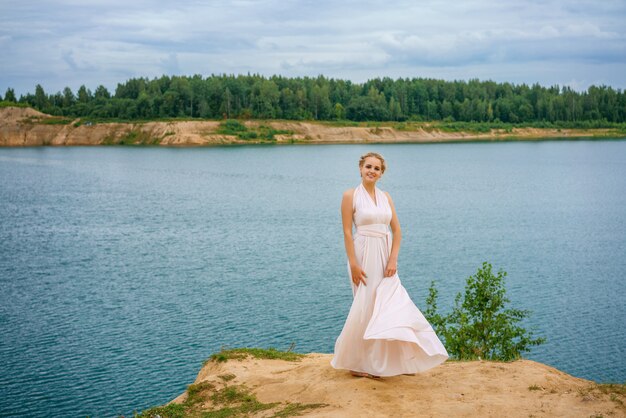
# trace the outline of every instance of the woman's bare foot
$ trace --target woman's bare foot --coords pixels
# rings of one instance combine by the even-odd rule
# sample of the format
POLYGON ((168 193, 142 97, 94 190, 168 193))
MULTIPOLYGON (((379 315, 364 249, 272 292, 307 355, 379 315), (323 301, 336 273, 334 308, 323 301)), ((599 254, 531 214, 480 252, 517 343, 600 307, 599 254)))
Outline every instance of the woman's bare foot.
POLYGON ((351 375, 357 377, 365 377, 375 379, 379 379, 382 377, 378 376, 369 374, 364 372, 350 371, 351 375))
POLYGON ((357 377, 369 377, 369 374, 367 373, 354 371, 350 371, 351 375, 357 377))

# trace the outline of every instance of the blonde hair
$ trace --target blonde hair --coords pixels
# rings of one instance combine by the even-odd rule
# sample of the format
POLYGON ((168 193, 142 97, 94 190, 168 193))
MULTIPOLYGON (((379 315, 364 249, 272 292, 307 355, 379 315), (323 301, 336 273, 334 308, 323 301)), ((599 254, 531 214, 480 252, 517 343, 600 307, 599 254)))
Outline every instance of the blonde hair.
POLYGON ((373 157, 379 159, 381 163, 381 172, 384 173, 386 169, 386 165, 385 160, 381 154, 373 152, 368 152, 360 157, 359 164, 360 169, 364 164, 365 160, 365 159, 369 157, 373 157))

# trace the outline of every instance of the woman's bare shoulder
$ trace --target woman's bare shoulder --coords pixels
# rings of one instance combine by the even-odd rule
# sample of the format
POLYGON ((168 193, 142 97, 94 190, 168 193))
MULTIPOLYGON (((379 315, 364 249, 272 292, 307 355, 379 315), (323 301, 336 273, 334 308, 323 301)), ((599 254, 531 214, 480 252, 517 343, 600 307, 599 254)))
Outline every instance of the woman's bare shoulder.
POLYGON ((349 189, 344 192, 343 191, 343 195, 341 199, 342 202, 352 202, 352 201, 354 194, 354 189, 349 189))
POLYGON ((354 194, 355 189, 353 188, 351 189, 347 189, 343 194, 343 198, 352 198, 354 194))

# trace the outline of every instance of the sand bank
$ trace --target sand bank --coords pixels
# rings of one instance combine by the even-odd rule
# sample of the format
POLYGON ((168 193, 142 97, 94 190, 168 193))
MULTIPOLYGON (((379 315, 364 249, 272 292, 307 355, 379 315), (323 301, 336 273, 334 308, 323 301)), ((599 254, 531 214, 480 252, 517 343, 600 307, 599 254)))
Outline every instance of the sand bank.
MULTIPOLYGON (((162 121, 138 123, 92 123, 86 118, 71 121, 53 117, 29 108, 6 107, 0 109, 0 146, 57 146, 130 144, 172 146, 204 146, 230 144, 244 144, 267 143, 268 141, 253 139, 242 140, 236 136, 218 133, 220 121, 162 121)), ((457 132, 445 132, 429 124, 411 125, 404 129, 397 129, 398 124, 368 126, 337 126, 320 122, 278 121, 244 121, 249 130, 258 130, 261 125, 272 129, 290 132, 286 134, 276 134, 273 143, 424 143, 478 141, 565 139, 589 137, 610 137, 614 132, 609 129, 580 130, 576 129, 555 129, 515 128, 509 131, 494 129, 487 133, 457 132)))
MULTIPOLYGON (((521 360, 507 363, 483 361, 460 362, 450 361, 427 372, 413 376, 400 376, 381 379, 357 378, 350 376, 346 371, 336 370, 330 366, 331 354, 309 354, 299 361, 270 360, 248 357, 243 360, 231 360, 221 363, 209 361, 202 367, 192 388, 204 388, 204 397, 196 395, 196 408, 207 410, 223 409, 225 405, 217 393, 225 393, 225 388, 244 388, 262 404, 275 404, 271 408, 253 413, 252 416, 271 416, 291 405, 305 406, 302 412, 304 416, 317 417, 559 417, 626 417, 624 386, 610 387, 575 377, 543 364, 528 360, 521 360)), ((186 391, 171 402, 183 404, 190 395, 186 391)))

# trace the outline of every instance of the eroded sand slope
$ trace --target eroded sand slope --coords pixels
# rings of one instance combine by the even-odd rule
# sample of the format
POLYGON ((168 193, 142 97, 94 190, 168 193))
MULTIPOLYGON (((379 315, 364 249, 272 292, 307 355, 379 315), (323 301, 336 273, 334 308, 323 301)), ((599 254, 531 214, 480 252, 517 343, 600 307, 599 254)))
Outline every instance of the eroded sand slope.
MULTIPOLYGON (((305 412, 305 416, 318 417, 550 417, 588 417, 592 416, 625 417, 624 394, 604 393, 595 382, 577 378, 543 364, 528 360, 521 360, 509 363, 481 361, 463 362, 449 361, 425 373, 414 376, 401 376, 377 380, 351 377, 347 372, 333 369, 330 365, 331 354, 310 354, 298 362, 248 358, 244 360, 230 360, 225 363, 208 362, 200 371, 195 382, 212 382, 216 387, 244 385, 252 390, 260 402, 297 402, 305 404, 322 403, 329 405, 305 412), (232 380, 225 382, 223 377, 231 375, 232 380)), ((182 403, 188 395, 184 393, 172 402, 182 403)), ((272 411, 264 411, 256 416, 271 416, 272 411)), ((212 408, 209 402, 205 407, 212 408)))
MULTIPOLYGON (((0 146, 32 146, 95 145, 129 143, 170 146, 198 146, 228 144, 245 144, 263 142, 259 140, 243 140, 231 135, 218 134, 219 121, 164 121, 140 123, 98 123, 92 124, 86 119, 56 124, 53 117, 28 108, 7 107, 0 109, 0 146)), ((291 133, 274 136, 277 143, 397 143, 408 142, 423 143, 482 140, 568 138, 607 134, 610 130, 567 130, 524 128, 514 129, 510 132, 495 129, 488 133, 446 132, 425 125, 407 130, 394 129, 392 123, 388 126, 372 127, 358 126, 340 127, 322 123, 289 121, 246 121, 244 125, 253 130, 262 124, 277 130, 289 131, 291 133)))

